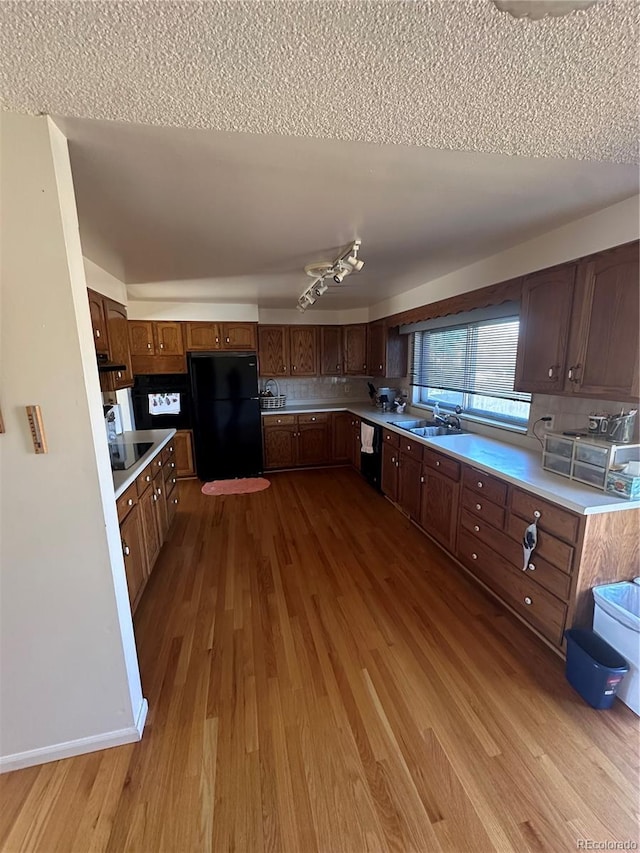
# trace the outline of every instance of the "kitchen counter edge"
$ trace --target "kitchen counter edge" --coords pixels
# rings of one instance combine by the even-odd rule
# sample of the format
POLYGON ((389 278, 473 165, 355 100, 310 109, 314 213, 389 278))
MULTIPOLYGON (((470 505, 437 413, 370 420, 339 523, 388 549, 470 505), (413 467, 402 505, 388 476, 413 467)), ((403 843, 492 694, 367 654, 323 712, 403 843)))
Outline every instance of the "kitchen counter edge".
POLYGON ((174 428, 166 429, 138 430, 122 433, 121 439, 130 442, 152 442, 152 446, 137 462, 125 471, 112 471, 114 486, 115 496, 117 500, 135 480, 144 469, 160 452, 176 433, 174 428))

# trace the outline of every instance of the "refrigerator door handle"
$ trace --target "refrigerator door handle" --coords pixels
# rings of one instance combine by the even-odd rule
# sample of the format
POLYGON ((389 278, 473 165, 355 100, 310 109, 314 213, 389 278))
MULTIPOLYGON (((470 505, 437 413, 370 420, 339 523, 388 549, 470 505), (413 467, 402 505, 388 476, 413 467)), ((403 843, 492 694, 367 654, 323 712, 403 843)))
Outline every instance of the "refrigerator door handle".
POLYGON ((254 400, 258 400, 261 398, 257 397, 252 397, 249 399, 254 400))

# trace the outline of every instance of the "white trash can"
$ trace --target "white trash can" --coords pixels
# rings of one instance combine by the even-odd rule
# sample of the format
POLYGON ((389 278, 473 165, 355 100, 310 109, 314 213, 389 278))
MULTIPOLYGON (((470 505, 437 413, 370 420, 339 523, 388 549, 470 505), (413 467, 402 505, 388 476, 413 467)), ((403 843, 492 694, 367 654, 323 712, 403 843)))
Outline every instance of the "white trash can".
POLYGON ((629 671, 620 685, 617 696, 640 717, 640 577, 633 582, 626 582, 604 585, 592 588, 595 602, 593 629, 598 634, 629 662, 629 671))

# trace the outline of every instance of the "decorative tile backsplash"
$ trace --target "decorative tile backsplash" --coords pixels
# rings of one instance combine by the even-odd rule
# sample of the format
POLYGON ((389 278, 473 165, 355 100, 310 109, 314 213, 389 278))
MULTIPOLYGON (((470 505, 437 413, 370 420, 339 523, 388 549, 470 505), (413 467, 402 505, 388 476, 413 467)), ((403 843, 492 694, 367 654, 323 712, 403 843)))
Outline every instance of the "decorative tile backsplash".
MULTIPOLYGON (((367 381, 359 377, 322 377, 310 378, 282 378, 276 380, 281 394, 285 394, 288 402, 306 403, 344 401, 363 401, 368 399, 368 390, 367 381)), ((265 388, 265 379, 260 379, 260 389, 265 388)), ((276 393, 273 382, 268 386, 272 392, 276 393)))

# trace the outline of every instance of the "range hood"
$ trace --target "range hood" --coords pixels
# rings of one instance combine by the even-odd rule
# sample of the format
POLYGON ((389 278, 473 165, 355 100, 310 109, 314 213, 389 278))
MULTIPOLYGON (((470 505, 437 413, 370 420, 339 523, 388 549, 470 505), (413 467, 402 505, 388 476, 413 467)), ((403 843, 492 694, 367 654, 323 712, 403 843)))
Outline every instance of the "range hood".
POLYGON ((128 367, 122 363, 111 362, 106 354, 100 353, 97 354, 98 372, 103 373, 121 371, 125 371, 128 367))

